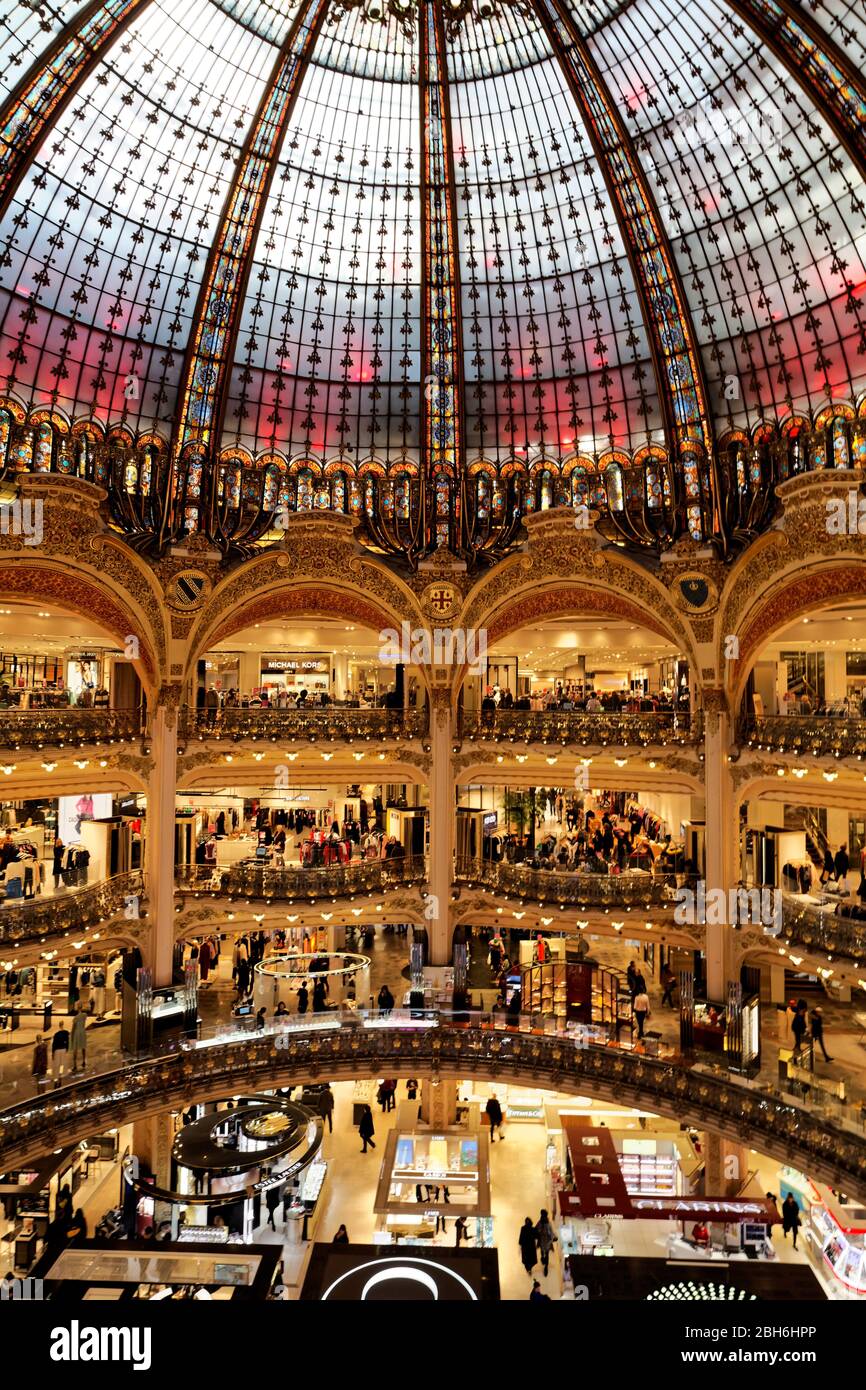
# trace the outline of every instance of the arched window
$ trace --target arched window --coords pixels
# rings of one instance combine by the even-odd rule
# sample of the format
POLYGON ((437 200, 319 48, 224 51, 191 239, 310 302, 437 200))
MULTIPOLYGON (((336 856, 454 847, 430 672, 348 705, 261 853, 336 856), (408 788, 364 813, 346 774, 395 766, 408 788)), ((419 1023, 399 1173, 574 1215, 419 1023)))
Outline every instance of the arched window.
POLYGON ((301 469, 297 475, 297 512, 303 512, 312 510, 313 504, 313 493, 312 474, 309 469, 301 469))
POLYGON ((5 471, 7 464, 9 455, 11 436, 11 417, 8 411, 4 409, 0 409, 0 471, 5 471))
POLYGON ((606 468, 604 473, 608 503, 611 510, 621 512, 624 508, 623 480, 620 466, 616 463, 611 463, 606 468))
POLYGON ((851 467, 848 428, 848 422, 843 416, 836 416, 832 422, 832 443, 833 465, 835 469, 847 469, 851 467))

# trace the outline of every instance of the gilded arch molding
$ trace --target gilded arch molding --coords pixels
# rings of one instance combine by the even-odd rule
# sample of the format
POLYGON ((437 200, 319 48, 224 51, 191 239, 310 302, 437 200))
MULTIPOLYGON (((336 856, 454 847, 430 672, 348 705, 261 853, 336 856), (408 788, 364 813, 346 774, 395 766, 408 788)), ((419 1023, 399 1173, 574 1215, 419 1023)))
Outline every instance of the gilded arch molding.
POLYGON ((2 553, 0 548, 0 598, 31 602, 44 600, 77 616, 86 616, 104 629, 123 649, 130 634, 139 637, 139 660, 133 662, 148 696, 152 694, 158 682, 159 669, 153 648, 153 637, 129 595, 111 588, 101 574, 85 572, 80 563, 56 558, 34 561, 29 554, 20 557, 2 553))

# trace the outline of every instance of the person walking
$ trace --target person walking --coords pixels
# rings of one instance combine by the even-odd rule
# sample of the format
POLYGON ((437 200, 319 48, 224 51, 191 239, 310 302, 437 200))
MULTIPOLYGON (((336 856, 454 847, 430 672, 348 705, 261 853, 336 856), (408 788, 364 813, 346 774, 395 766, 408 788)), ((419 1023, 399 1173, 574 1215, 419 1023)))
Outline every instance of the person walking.
POLYGON ((547 1277, 549 1272, 549 1261, 551 1250, 557 1240, 546 1209, 541 1209, 540 1217, 534 1228, 538 1250, 541 1260, 544 1276, 547 1277))
POLYGON ((70 1042, 72 1053, 72 1071, 86 1070, 86 1019, 80 1005, 74 1017, 70 1037, 70 1042), (79 1068, 79 1055, 82 1061, 79 1068))
POLYGON ((850 863, 847 846, 843 844, 839 847, 834 858, 834 872, 837 882, 846 879, 850 867, 850 863))
POLYGON ((393 1010, 395 1001, 393 995, 386 984, 383 984, 378 995, 378 1008, 383 1014, 388 1015, 393 1010))
POLYGON ((537 1245, 535 1229, 531 1217, 527 1217, 520 1231, 519 1238, 519 1243, 522 1264, 530 1277, 537 1262, 537 1245))
POLYGON ((365 1104, 360 1122, 358 1128, 359 1134, 363 1142, 363 1146, 362 1153, 366 1153, 368 1144, 371 1148, 375 1149, 376 1145, 373 1138, 375 1132, 372 1112, 369 1104, 365 1104))
POLYGON ((824 1032, 823 1011, 820 1006, 816 1006, 812 1011, 810 1015, 810 1022, 813 1044, 819 1044, 825 1061, 832 1062, 833 1058, 827 1055, 824 1039, 824 1032))
POLYGON ((52 1076, 57 1087, 68 1063, 70 1035, 62 1022, 52 1038, 51 1053, 52 1076))
POLYGON ((41 1034, 36 1037, 33 1053, 31 1071, 35 1082, 37 1094, 45 1082, 48 1071, 48 1047, 41 1034))
POLYGON ((797 1235, 801 1224, 800 1207, 793 1195, 790 1191, 782 1205, 783 1235, 786 1239, 790 1230, 793 1237, 793 1248, 797 1250, 797 1235))
POLYGON ((794 1040, 794 1044, 793 1051, 795 1055, 800 1051, 807 1028, 806 1006, 798 1004, 797 1009, 791 1024, 791 1029, 794 1040))
POLYGON ((501 1131, 503 1116, 501 1106, 494 1092, 486 1103, 485 1110, 488 1117, 490 1129, 490 1143, 495 1142, 496 1135, 496 1131, 500 1130, 500 1142, 504 1137, 501 1131))
POLYGON ((333 1239, 332 1243, 336 1243, 347 1244, 351 1242, 345 1224, 341 1224, 338 1229, 333 1239))
POLYGON ((276 1234, 275 1214, 282 1201, 282 1196, 279 1185, 274 1185, 267 1189, 265 1196, 267 1211, 267 1223, 276 1234))
POLYGON ((458 1248, 463 1240, 468 1241, 468 1224, 465 1218, 461 1215, 456 1218, 455 1225, 455 1247, 458 1248))
POLYGON ((323 1119, 327 1121, 329 1133, 333 1133, 333 1123, 334 1097, 329 1084, 326 1084, 320 1093, 318 1102, 319 1108, 319 1112, 323 1119))
POLYGON ((650 1005, 648 996, 644 988, 634 996, 633 1006, 634 1016, 637 1021, 638 1027, 638 1040, 643 1039, 645 1022, 650 1013, 650 1005))
POLYGON ((309 999, 309 993, 306 983, 303 981, 297 992, 297 998, 298 1004, 297 1011, 299 1015, 305 1015, 308 1009, 309 999))
POLYGON ((266 1010, 265 1005, 257 1010, 255 1018, 255 1031, 263 1031, 265 1026, 266 1010))

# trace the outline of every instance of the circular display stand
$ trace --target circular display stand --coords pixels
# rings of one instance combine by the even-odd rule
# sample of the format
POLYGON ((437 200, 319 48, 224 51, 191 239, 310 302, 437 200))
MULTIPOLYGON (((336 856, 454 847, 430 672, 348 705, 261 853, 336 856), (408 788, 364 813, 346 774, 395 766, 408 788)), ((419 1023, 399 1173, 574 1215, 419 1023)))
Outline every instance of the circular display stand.
POLYGON ((303 982, 308 988, 308 1011, 312 1011, 313 988, 317 979, 324 979, 327 985, 326 1002, 331 1008, 356 1001, 359 1007, 365 1006, 369 997, 371 961, 369 957, 347 952, 328 953, 274 952, 254 966, 254 1002, 256 1008, 264 1007, 271 1013, 281 1001, 293 1012, 297 1009, 297 994, 303 982))

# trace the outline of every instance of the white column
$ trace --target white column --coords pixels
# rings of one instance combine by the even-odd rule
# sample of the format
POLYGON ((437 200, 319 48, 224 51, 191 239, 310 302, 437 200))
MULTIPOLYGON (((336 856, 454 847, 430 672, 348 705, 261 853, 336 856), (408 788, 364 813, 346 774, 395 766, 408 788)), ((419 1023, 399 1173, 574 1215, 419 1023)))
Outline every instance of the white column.
POLYGON ((331 659, 334 679, 331 695, 334 699, 341 700, 345 698, 349 687, 348 674, 348 654, 334 654, 331 659))
POLYGON ((151 753, 153 768, 148 778, 145 826, 145 867, 150 931, 144 961, 152 969, 154 986, 172 984, 174 925, 175 799, 177 761, 177 743, 176 710, 161 703, 152 715, 151 753))
POLYGON ((249 694, 260 682, 260 652, 241 652, 239 662, 239 675, 240 691, 249 694))
MULTIPOLYGON (((706 857, 706 892, 720 888, 727 894, 738 883, 738 828, 735 822, 735 797, 727 758, 730 741, 730 721, 727 713, 710 708, 706 711, 705 750, 706 857)), ((725 1002, 728 982, 732 977, 733 945, 732 925, 708 925, 706 930, 707 987, 709 999, 725 1002)), ((705 693, 705 708, 709 702, 705 693)))
POLYGON ((828 703, 845 698, 847 683, 847 655, 845 651, 833 650, 826 650, 824 654, 825 688, 825 699, 828 703))
POLYGON ((450 691, 436 692, 441 703, 433 703, 431 709, 431 768, 429 785, 430 805, 430 845, 428 878, 429 892, 432 896, 432 915, 426 922, 429 946, 429 964, 446 966, 451 960, 450 906, 454 851, 454 795, 451 760, 452 756, 453 718, 450 703, 450 691))

